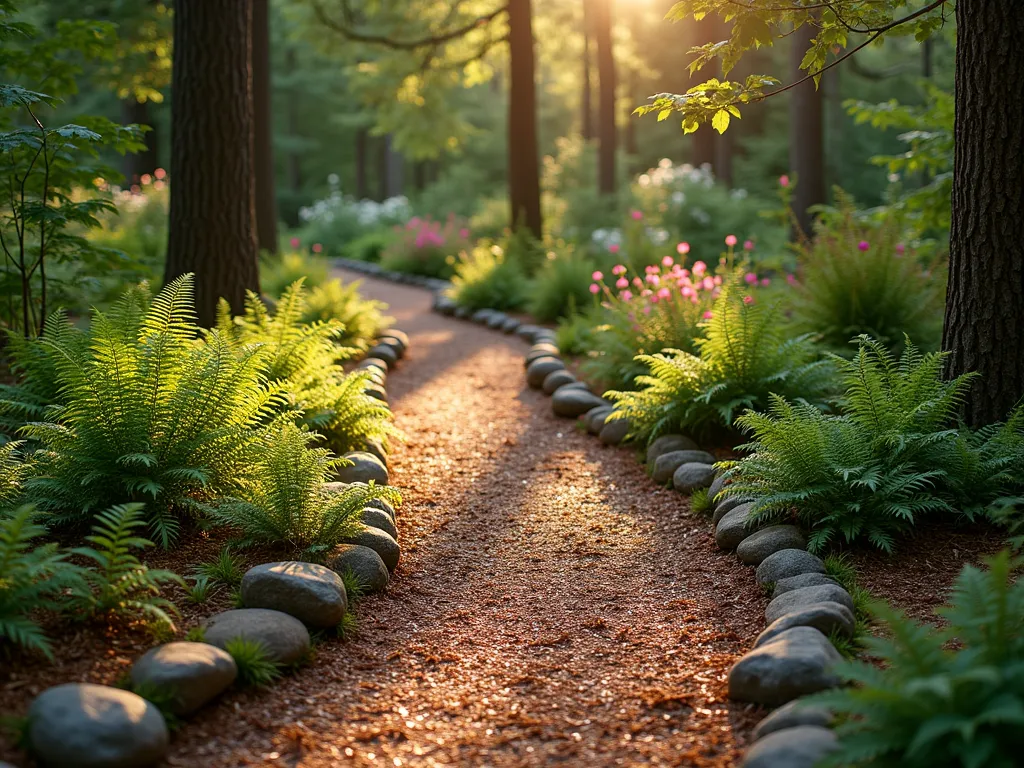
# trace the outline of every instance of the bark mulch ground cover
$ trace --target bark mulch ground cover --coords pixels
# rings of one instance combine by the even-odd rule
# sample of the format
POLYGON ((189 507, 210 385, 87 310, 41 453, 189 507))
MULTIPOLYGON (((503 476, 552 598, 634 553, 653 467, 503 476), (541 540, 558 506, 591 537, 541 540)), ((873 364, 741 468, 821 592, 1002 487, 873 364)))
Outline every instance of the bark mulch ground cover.
MULTIPOLYGON (((314 663, 267 690, 231 693, 189 719, 174 737, 169 764, 177 766, 490 765, 654 765, 727 766, 736 764, 762 710, 726 700, 726 673, 764 626, 764 598, 751 570, 715 548, 710 520, 689 513, 687 498, 656 486, 627 450, 609 448, 552 415, 547 398, 525 387, 522 369, 523 341, 433 314, 427 291, 366 279, 365 293, 388 301, 397 324, 411 335, 410 352, 389 384, 389 397, 406 440, 393 451, 392 481, 406 498, 399 512, 403 559, 387 594, 367 598, 358 605, 360 629, 353 639, 320 643, 314 663)), ((914 606, 937 602, 964 560, 998 547, 998 538, 964 531, 907 544, 896 562, 870 555, 855 557, 865 587, 914 606)), ((110 683, 124 672, 146 642, 132 635, 85 630, 87 637, 61 638, 55 668, 42 664, 0 671, 0 711, 24 712, 32 694, 50 684, 76 679, 110 683)), ((7 742, 0 742, 0 759, 19 761, 7 742)), ((210 559, 218 549, 212 541, 199 559, 210 559)))

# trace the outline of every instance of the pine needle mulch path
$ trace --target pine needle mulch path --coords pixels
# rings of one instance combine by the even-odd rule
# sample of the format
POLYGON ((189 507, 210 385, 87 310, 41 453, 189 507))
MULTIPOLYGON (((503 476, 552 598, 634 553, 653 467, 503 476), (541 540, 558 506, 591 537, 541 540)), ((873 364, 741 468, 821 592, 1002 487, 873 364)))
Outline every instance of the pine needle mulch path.
POLYGON ((763 626, 761 594, 750 570, 715 550, 709 521, 689 514, 684 496, 655 487, 628 450, 607 448, 552 415, 547 398, 524 387, 522 341, 431 313, 427 291, 366 280, 366 292, 391 304, 391 313, 411 338, 410 352, 387 382, 398 425, 408 438, 394 453, 393 480, 407 496, 399 515, 403 559, 388 594, 360 603, 358 637, 320 645, 315 663, 267 691, 232 695, 194 718, 174 738, 172 765, 431 766, 651 765, 734 766, 758 711, 726 701, 726 672, 763 626))

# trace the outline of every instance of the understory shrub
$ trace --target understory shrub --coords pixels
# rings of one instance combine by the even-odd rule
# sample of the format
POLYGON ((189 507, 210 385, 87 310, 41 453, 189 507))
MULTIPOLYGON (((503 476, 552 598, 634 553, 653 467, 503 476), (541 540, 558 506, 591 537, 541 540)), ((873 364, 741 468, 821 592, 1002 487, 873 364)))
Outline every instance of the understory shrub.
POLYGON ((319 243, 332 255, 341 255, 352 242, 366 233, 396 226, 406 221, 411 215, 409 201, 403 196, 392 197, 380 202, 364 199, 360 201, 341 193, 337 175, 331 174, 328 178, 330 194, 299 210, 301 225, 295 234, 305 248, 319 243))
POLYGON ((917 256, 903 245, 900 222, 890 219, 877 226, 860 225, 855 219, 852 203, 845 200, 829 225, 821 227, 811 243, 798 245, 800 276, 793 303, 794 321, 801 331, 820 334, 822 342, 835 352, 846 355, 850 349, 850 340, 863 334, 889 346, 898 346, 907 335, 926 350, 937 349, 940 341, 945 289, 944 270, 937 264, 922 265, 917 256))
POLYGON ((822 360, 807 336, 786 339, 778 308, 747 301, 751 296, 741 297, 733 286, 725 288, 715 301, 708 320, 704 324, 704 337, 695 340, 697 355, 677 350, 637 358, 650 370, 647 374, 637 377, 638 390, 608 393, 616 403, 611 419, 630 419, 632 435, 644 441, 651 441, 664 434, 679 433, 702 435, 715 428, 730 428, 736 416, 743 410, 764 410, 772 393, 786 397, 801 397, 810 403, 822 404, 833 382, 833 369, 829 361, 822 360))
POLYGON ((243 315, 232 319, 226 302, 221 303, 218 322, 219 334, 228 338, 240 354, 255 347, 261 350, 261 373, 286 400, 289 416, 316 429, 328 438, 331 446, 341 452, 364 447, 368 440, 384 442, 393 433, 389 406, 364 392, 371 381, 369 372, 360 370, 345 375, 340 363, 357 355, 358 349, 338 345, 344 332, 343 324, 335 319, 303 323, 308 310, 303 280, 299 279, 286 290, 273 310, 268 309, 259 296, 251 292, 247 296, 243 315))
POLYGON ((303 278, 306 286, 316 287, 328 282, 330 274, 330 264, 325 257, 303 251, 296 250, 278 255, 265 257, 260 266, 260 285, 263 293, 272 297, 279 297, 290 285, 303 278))
POLYGON ((145 515, 152 535, 166 548, 178 535, 182 514, 194 508, 195 499, 224 491, 249 464, 252 450, 260 444, 260 429, 283 402, 262 373, 269 353, 260 346, 236 350, 218 331, 211 331, 201 340, 194 320, 192 276, 186 275, 173 281, 152 299, 145 286, 127 291, 108 314, 95 309, 89 331, 79 331, 69 328, 37 342, 52 358, 59 390, 58 401, 46 410, 46 420, 25 425, 23 432, 40 443, 35 474, 26 483, 27 496, 60 523, 88 521, 97 511, 125 502, 146 501, 145 515))
POLYGON ((64 591, 82 588, 82 569, 67 561, 67 554, 60 551, 56 542, 37 544, 36 540, 46 532, 33 508, 24 506, 7 518, 0 516, 0 651, 4 642, 53 659, 51 646, 37 620, 38 611, 61 609, 64 591))
POLYGON ((461 253, 455 265, 455 273, 452 279, 451 296, 459 305, 471 310, 485 309, 510 310, 519 310, 528 302, 529 284, 526 275, 518 262, 510 259, 499 245, 480 245, 467 252, 461 253))
POLYGON ((306 301, 306 309, 302 317, 304 324, 333 319, 339 321, 342 327, 336 338, 336 343, 363 351, 367 350, 378 336, 394 322, 394 318, 386 315, 388 305, 384 302, 363 297, 360 292, 362 281, 358 280, 345 284, 338 278, 312 288, 306 301))
POLYGON ((916 623, 885 604, 875 604, 872 613, 888 627, 884 637, 868 637, 864 640, 872 661, 845 661, 835 670, 852 684, 811 698, 810 703, 821 705, 838 715, 839 749, 822 763, 828 766, 904 766, 908 768, 1006 768, 1019 765, 1024 743, 1024 581, 1014 577, 1021 563, 1005 551, 987 561, 987 570, 965 565, 952 591, 950 605, 937 613, 947 622, 940 626, 916 623))
POLYGON ((845 390, 840 414, 826 414, 804 402, 791 403, 774 395, 767 413, 748 411, 736 423, 751 435, 751 442, 739 448, 750 454, 731 465, 732 482, 725 493, 754 495, 753 518, 782 517, 794 510, 810 533, 809 548, 813 551, 862 538, 889 552, 898 536, 907 532, 921 517, 929 514, 961 512, 971 518, 999 497, 1020 488, 1022 460, 1022 415, 1016 411, 1007 422, 976 432, 955 428, 956 416, 972 377, 968 374, 947 382, 942 378, 943 353, 922 354, 907 340, 899 361, 878 341, 862 336, 857 354, 850 361, 834 356, 845 390))
POLYGON ((215 519, 242 531, 244 545, 263 543, 285 543, 292 550, 305 556, 318 556, 358 529, 360 513, 371 500, 381 499, 397 505, 401 500, 400 494, 392 487, 351 485, 340 491, 326 490, 324 484, 335 469, 346 464, 346 460, 335 456, 325 449, 310 446, 317 436, 286 423, 279 431, 267 436, 264 450, 235 496, 220 500, 208 509, 215 519))
POLYGON ((451 278, 458 253, 471 249, 470 231, 464 223, 453 215, 448 217, 444 223, 427 218, 414 217, 395 231, 395 238, 381 254, 380 265, 389 270, 438 278, 451 278))
POLYGON ((532 284, 528 308, 531 315, 539 322, 552 322, 568 317, 574 310, 589 307, 593 301, 589 289, 596 266, 594 262, 569 249, 561 253, 552 252, 539 269, 532 284))

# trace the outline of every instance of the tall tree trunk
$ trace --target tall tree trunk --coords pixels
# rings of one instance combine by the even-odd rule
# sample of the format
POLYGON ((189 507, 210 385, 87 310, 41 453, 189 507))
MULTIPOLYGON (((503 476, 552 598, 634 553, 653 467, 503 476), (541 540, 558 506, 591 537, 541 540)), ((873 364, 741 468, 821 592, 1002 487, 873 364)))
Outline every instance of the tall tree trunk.
POLYGON ((526 226, 538 240, 543 234, 540 194, 539 149, 537 131, 537 111, 535 87, 535 58, 531 0, 509 0, 508 9, 510 60, 508 168, 512 227, 526 226))
MULTIPOLYGON (((824 115, 823 93, 815 87, 814 81, 809 81, 791 90, 789 106, 790 118, 789 136, 790 142, 790 168, 796 179, 796 186, 792 201, 793 209, 800 232, 809 237, 813 230, 813 217, 808 210, 811 206, 826 202, 823 119, 824 115)), ((811 24, 805 24, 791 35, 790 66, 790 76, 794 82, 807 74, 799 68, 804 52, 809 48, 815 29, 811 24)))
POLYGON ((594 138, 593 115, 592 77, 591 62, 591 41, 590 32, 591 22, 589 8, 589 0, 582 0, 583 17, 582 33, 583 37, 582 72, 581 117, 581 128, 582 138, 588 142, 594 138))
POLYGON ((273 148, 273 127, 271 101, 270 35, 269 24, 269 0, 252 0, 252 65, 254 120, 254 163, 256 182, 256 223, 259 249, 275 254, 278 250, 277 221, 278 217, 275 184, 275 168, 273 148))
POLYGON ((624 141, 626 153, 633 159, 639 154, 637 138, 637 126, 638 120, 633 117, 632 112, 632 105, 637 96, 637 72, 634 66, 629 69, 628 86, 627 86, 630 102, 627 107, 625 126, 625 137, 624 141))
POLYGON ((921 47, 922 61, 922 76, 927 79, 931 79, 933 72, 933 63, 934 39, 929 38, 924 40, 921 47))
POLYGON ((358 199, 363 200, 369 197, 367 174, 368 130, 362 127, 357 129, 355 136, 355 155, 354 159, 355 169, 355 194, 358 199))
POLYGON ((170 217, 165 282, 192 271, 196 276, 196 301, 199 322, 205 326, 214 325, 218 298, 226 298, 235 311, 242 311, 246 290, 259 290, 255 212, 255 181, 253 163, 253 99, 250 61, 252 6, 248 0, 178 0, 175 5, 172 80, 172 140, 170 217))
MULTIPOLYGON (((303 175, 301 163, 301 157, 298 151, 293 150, 288 153, 287 160, 287 167, 289 190, 297 196, 301 191, 303 184, 303 175)), ((299 136, 298 98, 296 89, 293 85, 289 90, 286 104, 288 132, 289 136, 293 138, 299 136)), ((285 55, 286 70, 290 77, 296 69, 295 52, 293 48, 288 48, 285 55)))
POLYGON ((404 164, 402 156, 393 149, 393 140, 391 135, 385 136, 386 160, 386 198, 396 197, 403 194, 404 188, 404 164))
POLYGON ((389 149, 386 137, 380 137, 377 143, 377 167, 378 185, 377 200, 382 201, 386 199, 388 195, 388 175, 389 149))
POLYGON ((121 101, 121 120, 123 124, 136 124, 149 126, 153 129, 146 132, 144 138, 146 149, 134 154, 125 154, 123 162, 123 172, 125 176, 125 187, 129 187, 134 184, 138 184, 142 176, 146 174, 152 174, 155 169, 159 167, 158 150, 158 135, 151 116, 149 102, 139 102, 133 96, 121 101))
POLYGON ((1024 18, 1017 0, 960 0, 956 7, 957 28, 954 137, 955 143, 949 271, 943 348, 950 353, 947 370, 950 377, 973 371, 981 375, 973 383, 965 408, 966 423, 976 427, 1003 419, 1024 394, 1024 201, 1024 105, 1019 86, 1024 80, 1024 18))
POLYGON ((614 54, 611 30, 611 0, 594 0, 592 5, 597 51, 597 59, 599 82, 598 126, 599 144, 599 192, 610 195, 616 193, 616 162, 617 140, 616 109, 616 76, 614 54))
MULTIPOLYGON (((695 133, 691 134, 692 142, 692 152, 691 161, 692 165, 698 168, 707 165, 713 168, 715 164, 715 153, 716 133, 708 122, 700 126, 695 133)), ((709 15, 698 22, 690 23, 687 48, 694 47, 715 41, 718 27, 716 19, 709 15)), ((710 75, 706 72, 699 71, 689 76, 688 83, 683 90, 703 82, 710 75)))

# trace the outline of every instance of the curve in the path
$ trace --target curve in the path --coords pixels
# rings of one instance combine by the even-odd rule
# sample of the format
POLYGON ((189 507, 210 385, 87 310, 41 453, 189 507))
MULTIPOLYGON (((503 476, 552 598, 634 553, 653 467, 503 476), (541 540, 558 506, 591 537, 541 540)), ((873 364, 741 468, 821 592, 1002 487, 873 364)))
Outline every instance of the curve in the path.
POLYGON ((407 497, 398 515, 403 558, 388 594, 367 599, 359 608, 360 631, 356 640, 321 644, 314 664, 265 692, 240 693, 195 718, 176 738, 172 765, 430 766, 637 765, 735 765, 753 719, 751 710, 725 700, 727 671, 762 626, 760 595, 750 570, 715 549, 708 521, 690 516, 683 496, 656 487, 627 450, 608 448, 552 415, 548 399, 524 387, 522 341, 430 313, 430 295, 422 290, 367 279, 364 292, 391 304, 391 312, 411 339, 410 352, 387 383, 397 422, 407 440, 393 452, 393 481, 407 497))

